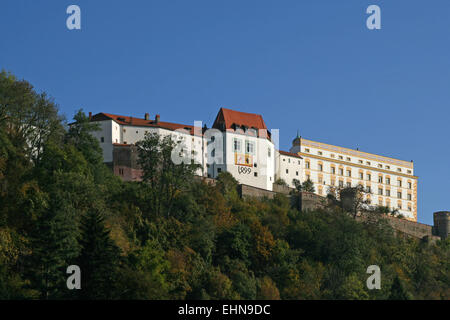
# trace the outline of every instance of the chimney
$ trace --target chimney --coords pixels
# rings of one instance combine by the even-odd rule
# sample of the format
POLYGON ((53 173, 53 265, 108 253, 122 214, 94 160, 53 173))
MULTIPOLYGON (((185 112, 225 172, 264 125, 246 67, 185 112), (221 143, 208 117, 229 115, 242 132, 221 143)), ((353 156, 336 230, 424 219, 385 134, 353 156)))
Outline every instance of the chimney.
POLYGON ((149 113, 145 113, 145 117, 144 118, 145 120, 149 120, 149 113))
POLYGON ((92 112, 89 112, 89 120, 93 119, 92 118, 92 112))
POLYGON ((159 123, 160 121, 160 116, 158 113, 155 118, 155 123, 159 123))

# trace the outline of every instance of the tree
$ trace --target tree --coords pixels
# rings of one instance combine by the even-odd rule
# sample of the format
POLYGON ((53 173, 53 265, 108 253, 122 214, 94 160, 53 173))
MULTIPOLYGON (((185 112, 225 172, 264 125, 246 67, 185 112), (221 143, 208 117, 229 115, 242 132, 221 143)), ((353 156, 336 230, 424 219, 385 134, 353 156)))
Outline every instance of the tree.
POLYGON ((115 287, 118 277, 118 266, 120 262, 120 250, 110 238, 110 230, 106 228, 103 214, 97 210, 90 210, 83 218, 81 222, 81 233, 79 242, 81 246, 81 252, 78 261, 81 271, 81 284, 80 297, 83 299, 111 299, 116 298, 118 294, 115 287))
POLYGON ((286 186, 286 187, 288 186, 286 182, 282 178, 278 178, 274 183, 281 186, 286 186))
POLYGON ((51 98, 48 97, 46 93, 37 93, 31 84, 24 80, 19 81, 16 77, 9 73, 2 71, 0 75, 0 127, 4 127, 7 134, 11 142, 14 146, 23 150, 27 158, 31 160, 35 163, 39 163, 43 145, 50 139, 63 133, 63 128, 61 124, 62 118, 58 114, 58 110, 56 105, 51 98))
POLYGON ((186 155, 182 152, 181 163, 174 163, 172 156, 178 151, 179 143, 172 140, 171 136, 165 136, 163 137, 156 133, 147 133, 144 140, 137 143, 139 155, 139 164, 143 171, 143 181, 148 188, 148 202, 150 211, 159 216, 164 213, 168 217, 171 213, 172 207, 176 198, 180 196, 180 194, 188 191, 193 181, 194 174, 200 165, 191 162, 191 158, 186 155))
POLYGON ((79 248, 76 237, 77 235, 77 226, 75 222, 75 211, 65 199, 55 194, 49 201, 49 207, 39 217, 31 238, 31 254, 27 266, 27 278, 31 280, 32 287, 38 290, 41 299, 55 299, 65 297, 67 292, 66 283, 66 269, 69 265, 73 264, 79 252, 79 248))
POLYGON ((392 284, 390 294, 388 299, 391 300, 410 300, 411 296, 409 292, 405 289, 403 283, 397 275, 394 279, 393 283, 392 284))
POLYGON ((341 205, 344 210, 348 212, 355 218, 363 211, 368 211, 370 202, 369 198, 367 196, 371 192, 367 192, 362 185, 359 185, 355 187, 347 187, 339 190, 339 194, 341 202, 341 205))
POLYGON ((88 118, 81 108, 74 116, 74 123, 70 124, 69 129, 65 137, 65 142, 68 144, 73 145, 76 149, 80 151, 90 166, 91 172, 94 177, 98 177, 100 181, 102 179, 96 174, 99 173, 104 174, 103 157, 103 153, 98 140, 92 135, 93 132, 101 130, 98 124, 90 121, 89 116, 88 118))
POLYGON ((308 178, 307 180, 303 182, 301 189, 305 192, 309 192, 314 193, 315 191, 314 183, 308 178))
POLYGON ((302 183, 297 179, 293 179, 293 183, 295 188, 297 192, 301 192, 302 190, 302 183))

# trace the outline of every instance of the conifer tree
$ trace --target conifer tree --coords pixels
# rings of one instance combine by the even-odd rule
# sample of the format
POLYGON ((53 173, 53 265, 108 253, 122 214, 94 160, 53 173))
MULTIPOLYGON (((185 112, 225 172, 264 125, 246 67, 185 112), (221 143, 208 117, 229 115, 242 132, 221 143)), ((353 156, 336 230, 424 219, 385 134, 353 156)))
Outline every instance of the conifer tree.
POLYGON ((78 260, 81 271, 81 283, 80 298, 85 299, 114 299, 116 296, 115 289, 118 273, 118 267, 120 260, 120 252, 118 248, 110 237, 110 230, 106 228, 103 214, 97 210, 91 210, 82 218, 81 225, 81 236, 80 238, 81 252, 78 260))
POLYGON ((410 300, 411 296, 405 288, 402 282, 398 276, 396 276, 391 287, 391 292, 389 296, 389 300, 410 300))
POLYGON ((31 248, 32 252, 29 260, 30 264, 27 272, 33 288, 38 290, 41 299, 55 299, 67 297, 66 277, 66 268, 73 263, 77 256, 79 248, 76 238, 78 230, 74 221, 74 210, 61 198, 51 199, 52 205, 39 218, 32 236, 31 243, 31 248))

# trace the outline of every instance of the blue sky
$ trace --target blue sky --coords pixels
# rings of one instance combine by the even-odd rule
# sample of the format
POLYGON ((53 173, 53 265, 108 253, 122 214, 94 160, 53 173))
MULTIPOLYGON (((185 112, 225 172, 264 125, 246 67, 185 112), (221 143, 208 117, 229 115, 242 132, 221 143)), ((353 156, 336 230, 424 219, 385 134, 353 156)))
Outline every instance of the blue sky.
POLYGON ((407 160, 414 160, 416 173, 419 177, 419 221, 432 225, 432 212, 440 210, 450 210, 449 190, 450 166, 449 120, 450 86, 450 4, 449 0, 417 1, 312 0, 274 1, 251 0, 125 1, 1 0, 0 5, 0 69, 5 69, 31 82, 39 91, 44 90, 53 97, 69 120, 78 108, 95 113, 106 112, 143 117, 143 113, 160 114, 162 120, 191 124, 195 120, 201 120, 211 126, 219 108, 224 107, 262 114, 269 128, 279 128, 281 149, 288 150, 297 131, 305 138, 407 160), (66 27, 66 9, 71 3, 81 7, 82 30, 69 31, 66 27), (373 3, 381 7, 381 30, 367 30, 365 9, 373 3))

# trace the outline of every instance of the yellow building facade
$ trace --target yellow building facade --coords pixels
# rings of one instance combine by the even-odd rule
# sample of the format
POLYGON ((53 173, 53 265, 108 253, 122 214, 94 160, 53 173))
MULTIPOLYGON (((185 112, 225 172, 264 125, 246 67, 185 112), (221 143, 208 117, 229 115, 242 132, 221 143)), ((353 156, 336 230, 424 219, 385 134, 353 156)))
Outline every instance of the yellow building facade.
POLYGON ((412 161, 406 161, 364 152, 305 139, 297 136, 290 151, 299 154, 303 159, 302 181, 311 180, 315 186, 315 192, 320 195, 325 196, 331 188, 353 187, 360 185, 366 189, 366 198, 372 206, 385 206, 391 209, 395 209, 408 220, 417 221, 417 189, 418 177, 414 175, 414 165, 412 161))

